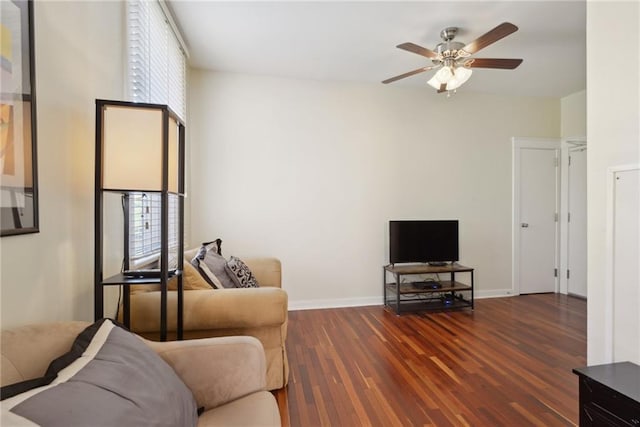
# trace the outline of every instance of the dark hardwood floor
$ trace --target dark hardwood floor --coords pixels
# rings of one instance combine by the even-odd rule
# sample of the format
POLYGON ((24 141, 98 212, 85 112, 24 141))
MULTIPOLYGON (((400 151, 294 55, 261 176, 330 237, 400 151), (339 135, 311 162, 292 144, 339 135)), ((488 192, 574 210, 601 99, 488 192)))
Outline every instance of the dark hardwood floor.
POLYGON ((528 426, 559 426, 576 425, 578 418, 578 396, 577 377, 570 372, 572 368, 586 365, 586 301, 557 294, 540 294, 514 297, 477 300, 475 310, 397 316, 380 306, 290 312, 287 344, 291 373, 288 387, 275 393, 281 405, 284 424, 294 426, 528 426), (287 399, 288 408, 281 404, 287 399))

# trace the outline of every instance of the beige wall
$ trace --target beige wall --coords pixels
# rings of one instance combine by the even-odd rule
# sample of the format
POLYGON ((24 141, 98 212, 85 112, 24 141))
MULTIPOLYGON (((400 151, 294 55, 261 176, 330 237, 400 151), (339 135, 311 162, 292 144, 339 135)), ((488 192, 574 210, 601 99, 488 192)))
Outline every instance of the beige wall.
POLYGON ((75 319, 93 320, 93 188, 95 98, 123 99, 124 6, 122 2, 37 1, 35 5, 35 35, 39 179, 40 233, 0 238, 1 324, 3 328, 32 322, 75 319))
POLYGON ((587 160, 588 216, 588 364, 608 363, 605 356, 607 338, 606 315, 610 307, 607 302, 605 285, 607 281, 606 223, 607 193, 606 189, 607 169, 611 167, 640 163, 640 25, 640 4, 636 2, 587 2, 587 130, 589 147, 587 160), (617 51, 624 52, 624 63, 623 72, 615 73, 614 81, 611 80, 611 64, 602 60, 602 53, 610 50, 613 45, 617 51))
POLYGON ((586 112, 586 90, 585 90, 566 96, 561 99, 561 134, 562 138, 582 137, 586 137, 587 126, 586 121, 587 117, 586 112))
POLYGON ((224 255, 274 255, 283 261, 283 277, 292 307, 327 306, 382 302, 381 268, 388 260, 387 224, 390 219, 460 218, 460 261, 475 267, 479 295, 503 295, 511 290, 511 136, 560 137, 560 99, 507 97, 477 94, 462 91, 448 99, 427 88, 421 90, 372 84, 331 83, 196 71, 190 76, 191 208, 191 235, 194 242, 222 237, 224 255))

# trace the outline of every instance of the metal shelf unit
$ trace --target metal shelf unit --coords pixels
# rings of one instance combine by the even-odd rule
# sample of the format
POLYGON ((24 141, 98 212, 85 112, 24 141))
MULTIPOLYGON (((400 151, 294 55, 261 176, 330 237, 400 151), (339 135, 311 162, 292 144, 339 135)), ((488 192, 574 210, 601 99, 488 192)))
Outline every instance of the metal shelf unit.
POLYGON ((474 308, 474 269, 455 263, 442 266, 434 266, 426 264, 396 265, 388 265, 383 267, 383 291, 384 305, 393 309, 397 314, 420 311, 438 311, 465 308, 474 308), (403 281, 404 276, 428 275, 449 274, 449 280, 437 280, 439 287, 435 288, 421 286, 424 281, 403 281), (454 280, 457 273, 466 273, 470 275, 470 283, 467 284, 454 280), (388 281, 389 274, 393 277, 393 281, 388 281))

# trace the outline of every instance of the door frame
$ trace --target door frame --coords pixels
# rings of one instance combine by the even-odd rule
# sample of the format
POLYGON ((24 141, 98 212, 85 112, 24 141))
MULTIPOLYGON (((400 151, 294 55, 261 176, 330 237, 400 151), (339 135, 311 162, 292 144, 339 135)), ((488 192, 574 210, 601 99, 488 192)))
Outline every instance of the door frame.
POLYGON ((569 259, 569 220, 568 216, 569 212, 569 157, 572 150, 579 147, 583 147, 588 150, 587 141, 587 137, 572 137, 563 139, 561 143, 560 178, 560 198, 560 234, 559 287, 559 293, 568 294, 568 283, 567 274, 569 259))
MULTIPOLYGON (((606 201, 606 220, 605 243, 606 256, 605 265, 605 296, 604 305, 605 309, 604 324, 604 357, 605 363, 612 363, 614 360, 614 297, 615 275, 614 267, 615 265, 615 255, 614 251, 615 237, 615 179, 617 173, 636 170, 640 170, 640 163, 638 164, 629 164, 611 167, 607 168, 606 201)), ((587 289, 587 294, 589 294, 589 283, 587 289)))
MULTIPOLYGON (((520 263, 521 259, 520 248, 520 186, 519 172, 521 168, 521 149, 551 149, 556 151, 557 164, 555 182, 556 180, 556 212, 558 216, 555 225, 555 267, 558 272, 559 266, 559 256, 560 252, 559 247, 559 226, 560 190, 560 174, 561 142, 560 138, 545 138, 513 137, 512 140, 512 289, 514 295, 520 295, 520 263)), ((555 276, 555 293, 559 288, 558 275, 555 276)))

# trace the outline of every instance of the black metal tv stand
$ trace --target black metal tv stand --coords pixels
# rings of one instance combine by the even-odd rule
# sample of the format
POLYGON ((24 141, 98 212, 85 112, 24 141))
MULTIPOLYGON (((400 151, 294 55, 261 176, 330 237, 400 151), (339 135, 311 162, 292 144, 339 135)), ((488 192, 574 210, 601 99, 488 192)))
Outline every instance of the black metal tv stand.
POLYGON ((384 305, 391 308, 398 314, 421 311, 436 311, 467 308, 474 309, 474 268, 468 267, 455 263, 436 266, 427 264, 413 264, 395 265, 391 264, 383 267, 383 285, 384 305), (421 279, 414 281, 403 279, 405 276, 438 275, 447 273, 449 280, 430 280, 421 279), (469 284, 456 281, 455 276, 459 273, 467 273, 471 276, 469 284), (388 281, 389 273, 393 276, 393 281, 388 281), (436 282, 439 286, 435 285, 431 282, 436 282))

